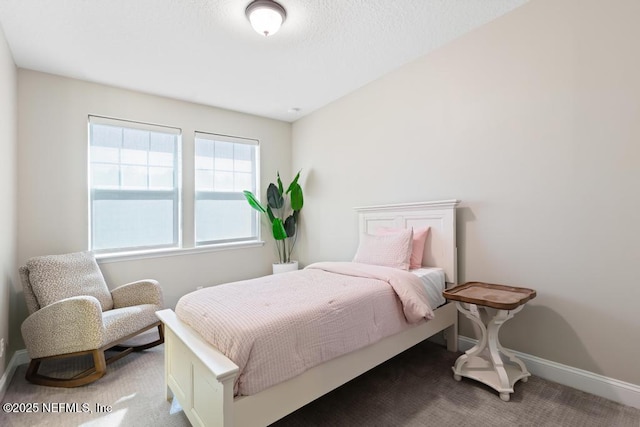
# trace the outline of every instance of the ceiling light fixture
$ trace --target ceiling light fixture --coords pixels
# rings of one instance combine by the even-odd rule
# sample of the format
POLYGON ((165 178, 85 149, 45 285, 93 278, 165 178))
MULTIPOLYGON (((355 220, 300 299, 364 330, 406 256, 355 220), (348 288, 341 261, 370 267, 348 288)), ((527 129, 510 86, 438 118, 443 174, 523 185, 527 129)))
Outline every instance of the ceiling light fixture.
POLYGON ((286 18, 286 10, 279 4, 271 0, 255 0, 247 6, 245 13, 255 31, 266 37, 276 33, 286 18))

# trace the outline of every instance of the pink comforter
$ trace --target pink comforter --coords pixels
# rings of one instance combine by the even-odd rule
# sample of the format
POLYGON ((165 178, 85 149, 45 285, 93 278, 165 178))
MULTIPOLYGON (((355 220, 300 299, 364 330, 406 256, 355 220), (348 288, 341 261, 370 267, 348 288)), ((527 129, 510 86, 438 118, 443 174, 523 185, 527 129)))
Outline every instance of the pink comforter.
POLYGON ((176 307, 176 314, 237 365, 241 369, 235 385, 235 395, 251 395, 302 373, 312 367, 339 356, 366 346, 403 330, 422 319, 431 319, 433 315, 420 280, 411 273, 391 268, 346 262, 342 263, 315 263, 303 270, 211 287, 190 293, 181 298, 176 307))

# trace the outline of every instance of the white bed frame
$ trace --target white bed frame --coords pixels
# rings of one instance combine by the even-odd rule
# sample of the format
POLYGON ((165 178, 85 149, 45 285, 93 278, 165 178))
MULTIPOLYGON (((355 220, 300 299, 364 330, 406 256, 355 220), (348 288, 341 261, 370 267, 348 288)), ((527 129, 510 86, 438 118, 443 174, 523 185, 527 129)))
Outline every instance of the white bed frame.
MULTIPOLYGON (((233 394, 234 384, 239 368, 228 358, 201 338, 199 334, 178 319, 174 312, 168 308, 156 313, 165 326, 165 379, 167 401, 176 398, 193 426, 243 427, 268 425, 433 335, 444 330, 448 350, 457 352, 458 318, 456 308, 452 302, 435 309, 435 318, 361 349, 331 360, 313 368, 298 376, 253 395, 234 398, 233 394)), ((456 257, 455 212, 458 200, 388 205, 355 208, 359 216, 360 231, 374 232, 377 227, 385 226, 402 227, 431 227, 422 264, 444 268, 448 287, 457 284, 456 257)))

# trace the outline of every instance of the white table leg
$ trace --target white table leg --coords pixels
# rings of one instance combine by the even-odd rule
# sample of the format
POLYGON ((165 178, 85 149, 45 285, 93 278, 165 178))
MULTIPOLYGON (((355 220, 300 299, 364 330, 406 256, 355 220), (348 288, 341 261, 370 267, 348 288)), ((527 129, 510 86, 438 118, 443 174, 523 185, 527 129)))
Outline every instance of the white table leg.
MULTIPOLYGON (((528 372, 526 367, 524 363, 511 351, 506 349, 500 344, 499 339, 497 335, 498 332, 496 330, 496 342, 499 352, 506 356, 510 361, 518 365, 522 372, 528 372)), ((509 316, 502 321, 503 324, 505 322, 516 315, 518 312, 522 310, 524 306, 520 306, 515 309, 508 312, 509 316)), ((521 379, 524 382, 526 382, 527 376, 521 379)))
MULTIPOLYGON (((513 310, 497 310, 494 316, 489 318, 486 323, 482 321, 482 316, 469 310, 460 302, 456 302, 457 309, 478 326, 481 332, 481 336, 476 345, 458 358, 453 368, 454 378, 459 381, 463 376, 477 380, 492 387, 499 392, 502 400, 509 401, 515 383, 522 378, 523 382, 530 375, 522 361, 516 357, 514 353, 505 349, 499 342, 499 328, 524 307, 520 306, 513 310), (505 364, 500 354, 507 357, 512 364, 505 364)), ((487 311, 487 315, 491 314, 487 311)))
POLYGON ((462 303, 456 302, 457 309, 478 326, 481 332, 479 339, 475 346, 465 352, 465 354, 459 357, 456 362, 454 368, 454 379, 460 382, 462 369, 466 363, 474 357, 476 357, 482 353, 486 347, 487 343, 487 332, 486 327, 478 315, 478 316, 471 311, 466 309, 462 303))

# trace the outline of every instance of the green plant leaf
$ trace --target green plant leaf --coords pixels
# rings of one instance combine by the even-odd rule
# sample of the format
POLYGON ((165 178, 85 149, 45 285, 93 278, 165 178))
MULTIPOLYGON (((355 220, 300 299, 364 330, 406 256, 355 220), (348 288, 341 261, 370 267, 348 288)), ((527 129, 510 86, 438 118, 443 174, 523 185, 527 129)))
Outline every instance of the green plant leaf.
POLYGON ((251 207, 258 211, 262 213, 266 213, 266 210, 260 203, 252 192, 244 190, 243 193, 244 195, 251 207))
POLYGON ((270 222, 272 225, 276 217, 275 216, 272 211, 271 207, 269 206, 267 206, 266 212, 268 216, 270 222))
POLYGON ((298 171, 292 182, 288 186, 286 192, 283 192, 283 184, 278 171, 276 183, 269 184, 266 194, 266 204, 262 205, 251 191, 243 191, 244 196, 252 207, 262 213, 266 213, 271 225, 272 234, 275 240, 278 251, 278 256, 281 262, 287 262, 290 258, 290 253, 295 243, 295 239, 287 240, 296 236, 299 220, 300 210, 302 209, 304 202, 302 189, 298 182, 302 171, 298 171), (291 246, 286 245, 291 241, 291 246))
POLYGON ((283 184, 280 177, 279 172, 277 172, 277 180, 278 188, 280 195, 283 195, 283 184))
POLYGON ((283 240, 287 238, 288 237, 282 221, 280 218, 274 218, 274 220, 272 224, 272 231, 273 235, 276 240, 283 240))
POLYGON ((284 228, 288 237, 292 237, 295 235, 296 231, 296 220, 294 216, 295 215, 289 215, 291 216, 287 217, 284 223, 284 228))
POLYGON ((303 193, 302 189, 300 185, 296 183, 291 190, 291 207, 294 211, 298 211, 302 209, 304 202, 303 193))
POLYGON ((298 171, 298 172, 293 180, 289 186, 286 192, 286 194, 290 193, 293 189, 293 187, 298 186, 298 182, 300 175, 301 171, 298 171))
POLYGON ((284 199, 281 192, 275 185, 276 184, 271 183, 267 190, 267 195, 268 205, 273 209, 279 209, 283 207, 284 203, 284 199))

